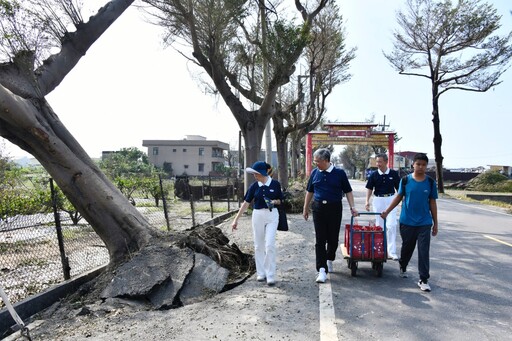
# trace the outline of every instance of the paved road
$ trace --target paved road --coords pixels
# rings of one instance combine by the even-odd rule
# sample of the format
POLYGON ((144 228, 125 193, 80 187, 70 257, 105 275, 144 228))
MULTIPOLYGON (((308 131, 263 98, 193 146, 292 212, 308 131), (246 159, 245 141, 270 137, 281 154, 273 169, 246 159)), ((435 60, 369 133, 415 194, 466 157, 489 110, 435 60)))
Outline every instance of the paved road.
MULTIPOLYGON (((438 199, 439 233, 431 242, 431 279, 432 293, 422 293, 417 286, 416 252, 408 268, 409 278, 403 279, 398 276, 398 263, 392 260, 385 263, 382 278, 377 278, 369 263, 361 261, 356 277, 352 277, 344 260, 335 261, 335 273, 330 275, 330 288, 320 288, 320 298, 323 290, 331 291, 335 318, 336 335, 322 334, 320 340, 358 340, 365 339, 394 340, 507 340, 512 333, 512 233, 512 216, 499 209, 475 203, 468 203, 453 199, 438 199)), ((364 208, 364 182, 354 181, 353 185, 357 208, 364 208)), ((402 243, 398 237, 398 247, 402 243)))

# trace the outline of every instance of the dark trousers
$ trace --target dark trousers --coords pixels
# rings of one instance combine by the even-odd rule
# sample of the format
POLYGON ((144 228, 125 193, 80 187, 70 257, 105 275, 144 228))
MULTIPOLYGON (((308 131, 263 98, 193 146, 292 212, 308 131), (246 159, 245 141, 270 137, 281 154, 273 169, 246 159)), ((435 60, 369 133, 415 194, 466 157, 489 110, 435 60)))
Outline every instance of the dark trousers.
POLYGON ((339 237, 342 214, 342 203, 322 204, 315 201, 312 205, 313 220, 315 229, 316 243, 315 242, 316 264, 316 269, 324 268, 327 273, 327 260, 334 260, 339 241, 339 237))
POLYGON ((400 224, 400 233, 402 240, 401 256, 399 261, 401 269, 405 270, 413 254, 416 244, 418 249, 418 267, 420 279, 424 282, 427 282, 429 278, 429 253, 431 234, 431 226, 411 226, 400 224))

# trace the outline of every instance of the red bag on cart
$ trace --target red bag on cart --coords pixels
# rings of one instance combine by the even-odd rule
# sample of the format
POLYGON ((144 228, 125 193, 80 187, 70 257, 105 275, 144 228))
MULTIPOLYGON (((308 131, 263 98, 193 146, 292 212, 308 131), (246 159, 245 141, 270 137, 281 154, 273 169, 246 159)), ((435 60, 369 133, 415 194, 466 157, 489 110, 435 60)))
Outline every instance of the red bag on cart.
MULTIPOLYGON (((348 245, 349 247, 350 233, 350 229, 351 225, 350 224, 346 224, 345 230, 344 245, 347 249, 348 251, 349 249, 348 245)), ((361 231, 363 230, 364 226, 359 225, 355 224, 354 226, 354 230, 361 231)))
POLYGON ((368 226, 354 225, 352 231, 352 245, 350 245, 350 237, 351 225, 346 223, 345 232, 345 238, 344 242, 348 253, 353 259, 385 259, 384 238, 382 227, 378 226, 368 226), (379 231, 381 232, 367 233, 370 231, 379 231))

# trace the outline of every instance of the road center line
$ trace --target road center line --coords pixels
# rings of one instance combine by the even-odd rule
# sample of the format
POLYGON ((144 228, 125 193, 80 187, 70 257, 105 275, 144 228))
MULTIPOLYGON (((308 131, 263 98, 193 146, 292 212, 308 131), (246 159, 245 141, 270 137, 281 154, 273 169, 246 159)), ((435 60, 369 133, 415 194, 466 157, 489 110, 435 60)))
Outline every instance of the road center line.
POLYGON ((489 212, 500 215, 509 216, 511 215, 508 213, 501 212, 497 210, 494 210, 482 207, 475 205, 470 205, 459 202, 455 202, 451 200, 445 199, 438 199, 438 201, 443 201, 456 204, 462 206, 469 207, 467 208, 477 209, 489 212))
POLYGON ((338 335, 335 320, 334 303, 333 305, 332 290, 329 279, 326 283, 319 284, 319 304, 320 336, 320 341, 338 341, 338 335))
POLYGON ((512 247, 512 244, 505 242, 493 237, 486 235, 482 235, 485 237, 492 240, 497 241, 495 242, 501 243, 508 246, 512 247))

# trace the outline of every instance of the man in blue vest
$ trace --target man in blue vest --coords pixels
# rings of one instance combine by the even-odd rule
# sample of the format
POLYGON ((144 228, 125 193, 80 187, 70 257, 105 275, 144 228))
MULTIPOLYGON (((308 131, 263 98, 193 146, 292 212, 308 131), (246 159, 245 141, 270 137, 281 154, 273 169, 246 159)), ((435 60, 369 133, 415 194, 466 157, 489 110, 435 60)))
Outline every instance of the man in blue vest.
POLYGON ((327 274, 333 271, 333 263, 338 248, 340 228, 342 217, 342 199, 345 193, 352 215, 357 216, 357 211, 354 206, 354 196, 347 176, 344 170, 335 166, 330 162, 331 154, 328 149, 323 148, 315 151, 313 157, 316 167, 312 172, 309 178, 307 186, 303 210, 304 220, 308 220, 311 202, 316 241, 315 245, 316 267, 318 274, 316 278, 316 283, 325 283, 327 279, 327 274))
MULTIPOLYGON (((380 213, 386 209, 392 201, 395 195, 395 190, 399 189, 400 178, 398 172, 388 168, 388 158, 386 154, 383 153, 376 155, 376 162, 378 169, 372 173, 368 178, 366 186, 367 190, 365 207, 367 211, 370 211, 370 199, 373 192, 373 212, 380 213)), ((396 209, 395 207, 388 215, 386 220, 387 240, 387 248, 388 258, 395 260, 399 260, 396 251, 396 228, 397 224, 396 209)), ((377 216, 376 226, 383 226, 383 219, 379 216, 377 216)))

